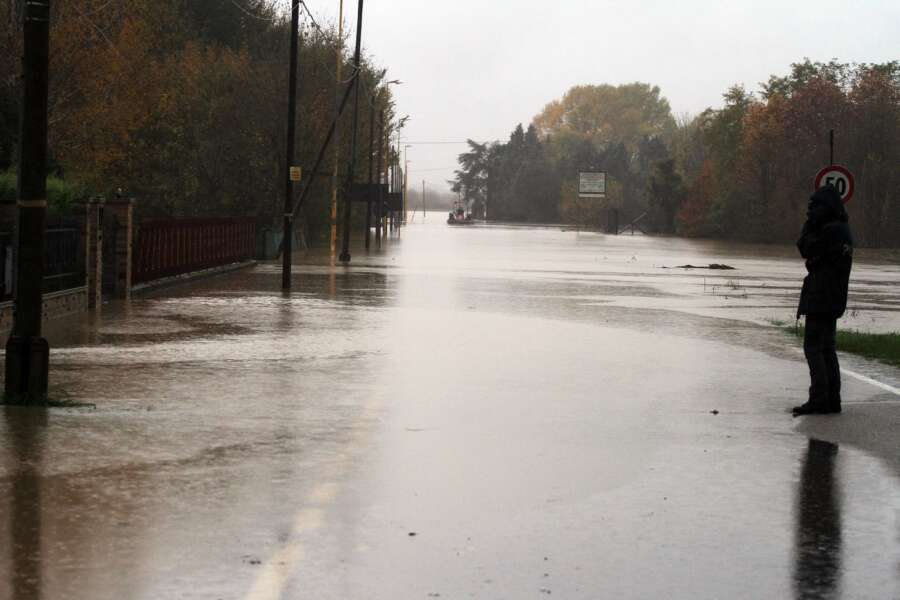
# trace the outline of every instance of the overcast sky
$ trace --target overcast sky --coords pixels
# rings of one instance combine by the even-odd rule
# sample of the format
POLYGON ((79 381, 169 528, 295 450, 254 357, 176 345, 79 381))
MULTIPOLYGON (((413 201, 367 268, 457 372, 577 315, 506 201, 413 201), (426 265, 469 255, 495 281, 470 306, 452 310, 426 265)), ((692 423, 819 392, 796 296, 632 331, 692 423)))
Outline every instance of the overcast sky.
MULTIPOLYGON (((722 92, 737 82, 754 91, 771 74, 786 74, 791 63, 807 58, 824 61, 835 58, 845 62, 881 62, 900 59, 900 0, 815 1, 801 0, 706 1, 638 0, 366 0, 363 26, 364 50, 404 84, 393 88, 401 114, 410 114, 410 121, 403 134, 406 143, 506 139, 516 123, 527 124, 549 102, 562 96, 573 85, 642 81, 659 86, 676 115, 720 106, 722 92)), ((408 152, 411 185, 427 180, 430 186, 445 187, 464 145, 415 144, 408 152)), ((336 21, 339 0, 305 0, 311 11, 324 21, 336 21)), ((346 24, 355 29, 356 0, 344 0, 346 24)))

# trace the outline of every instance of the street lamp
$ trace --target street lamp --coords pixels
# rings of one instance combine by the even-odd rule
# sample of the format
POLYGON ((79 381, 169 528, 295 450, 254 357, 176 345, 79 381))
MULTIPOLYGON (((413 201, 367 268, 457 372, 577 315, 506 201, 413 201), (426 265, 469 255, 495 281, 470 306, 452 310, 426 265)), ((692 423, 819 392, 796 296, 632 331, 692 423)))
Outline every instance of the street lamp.
MULTIPOLYGON (((384 199, 382 195, 382 174, 385 173, 385 180, 387 180, 387 168, 382 157, 389 154, 389 145, 387 132, 385 127, 386 115, 387 110, 382 107, 379 123, 380 128, 378 140, 378 172, 377 181, 379 190, 377 207, 375 211, 376 245, 380 249, 381 245, 383 226, 384 199)), ((390 85, 401 85, 402 81, 394 79, 384 83, 382 88, 376 89, 369 95, 370 111, 371 120, 374 126, 375 114, 375 101, 382 90, 387 90, 390 85)), ((370 233, 371 225, 370 221, 372 210, 369 206, 366 223, 365 245, 367 250, 370 245, 370 233)), ((380 81, 385 75, 388 70, 384 69, 375 82, 380 81)), ((370 170, 370 183, 372 183, 372 175, 370 170)))
MULTIPOLYGON (((397 167, 399 170, 400 164, 400 158, 399 154, 401 149, 400 147, 401 141, 401 131, 406 124, 410 119, 409 115, 405 115, 399 119, 396 127, 397 131, 397 167)), ((396 181, 396 177, 392 177, 392 188, 395 183, 401 188, 400 191, 402 191, 402 181, 396 181)), ((391 217, 391 232, 396 225, 396 223, 393 214, 391 217)), ((398 190, 392 189, 393 193, 398 190)), ((403 208, 401 205, 401 214, 403 208)))
POLYGON ((404 154, 403 191, 402 221, 404 225, 407 223, 408 210, 407 205, 408 181, 408 165, 410 161, 408 159, 408 149, 414 146, 408 144, 403 147, 404 154))

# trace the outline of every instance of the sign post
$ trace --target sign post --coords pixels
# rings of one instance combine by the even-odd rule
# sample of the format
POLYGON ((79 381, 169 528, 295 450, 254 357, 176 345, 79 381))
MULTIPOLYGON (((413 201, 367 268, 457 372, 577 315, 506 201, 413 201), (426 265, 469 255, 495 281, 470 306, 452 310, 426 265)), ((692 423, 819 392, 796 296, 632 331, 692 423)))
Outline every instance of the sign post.
MULTIPOLYGON (((606 198, 606 171, 585 170, 587 171, 579 171, 578 192, 578 199, 602 199, 606 198)), ((581 212, 578 208, 578 204, 576 200, 576 211, 581 212)))

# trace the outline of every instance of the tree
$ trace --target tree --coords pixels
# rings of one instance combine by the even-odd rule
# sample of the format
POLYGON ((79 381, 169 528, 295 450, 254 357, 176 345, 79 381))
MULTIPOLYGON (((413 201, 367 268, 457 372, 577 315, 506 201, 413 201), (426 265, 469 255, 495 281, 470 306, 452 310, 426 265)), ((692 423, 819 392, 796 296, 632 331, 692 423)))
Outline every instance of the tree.
POLYGON ((533 121, 537 134, 551 147, 548 151, 562 180, 560 198, 561 214, 571 218, 583 212, 573 210, 575 179, 579 170, 588 167, 606 170, 611 181, 615 181, 615 197, 610 196, 608 202, 621 210, 624 218, 634 219, 647 209, 647 183, 654 163, 667 157, 666 141, 676 130, 669 105, 658 87, 643 83, 634 83, 620 86, 602 85, 574 86, 561 99, 549 103, 533 121))
MULTIPOLYGON (((51 18, 50 149, 54 171, 96 193, 108 193, 120 187, 137 198, 138 216, 253 215, 266 220, 279 218, 283 192, 289 29, 288 16, 276 0, 242 0, 238 3, 215 0, 116 0, 54 0, 51 18)), ((324 31, 305 29, 301 38, 299 102, 304 108, 297 121, 298 161, 310 167, 332 121, 335 89, 333 69, 337 37, 332 26, 324 31)), ((19 63, 21 39, 14 1, 0 5, 0 169, 11 164, 18 141, 19 63)), ((327 190, 315 186, 299 217, 309 231, 328 227, 327 190)), ((376 89, 379 70, 369 61, 363 61, 361 77, 364 94, 376 89)), ((374 100, 377 114, 391 106, 390 92, 381 91, 374 100)), ((368 144, 358 144, 357 164, 367 164, 368 144)), ((369 132, 369 110, 360 113, 360 132, 369 132)), ((350 135, 339 136, 346 156, 350 135)), ((349 128, 349 110, 337 126, 349 128)), ((350 55, 345 52, 348 73, 350 55)))
POLYGON ((648 197, 650 220, 656 230, 665 233, 675 233, 675 217, 685 197, 685 192, 682 178, 676 171, 674 159, 666 159, 655 163, 652 174, 648 183, 648 197))
POLYGON ((483 143, 478 143, 470 139, 467 141, 470 151, 459 155, 460 169, 455 171, 456 178, 451 182, 453 192, 461 194, 463 201, 477 214, 484 216, 487 208, 488 192, 488 179, 492 154, 491 144, 483 143))

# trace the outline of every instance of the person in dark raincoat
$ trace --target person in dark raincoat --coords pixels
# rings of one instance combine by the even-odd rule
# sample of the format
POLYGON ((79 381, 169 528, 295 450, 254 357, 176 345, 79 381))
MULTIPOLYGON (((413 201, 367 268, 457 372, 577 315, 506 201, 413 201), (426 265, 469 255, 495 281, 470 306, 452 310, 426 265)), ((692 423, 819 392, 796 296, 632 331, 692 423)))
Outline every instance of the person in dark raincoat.
POLYGON ((808 273, 804 280, 797 315, 806 317, 804 352, 808 363, 811 383, 807 402, 793 409, 793 415, 841 413, 841 375, 835 345, 837 321, 846 311, 849 279, 852 263, 854 241, 848 222, 848 216, 837 190, 831 184, 820 188, 810 197, 807 216, 797 247, 805 260, 808 273))

